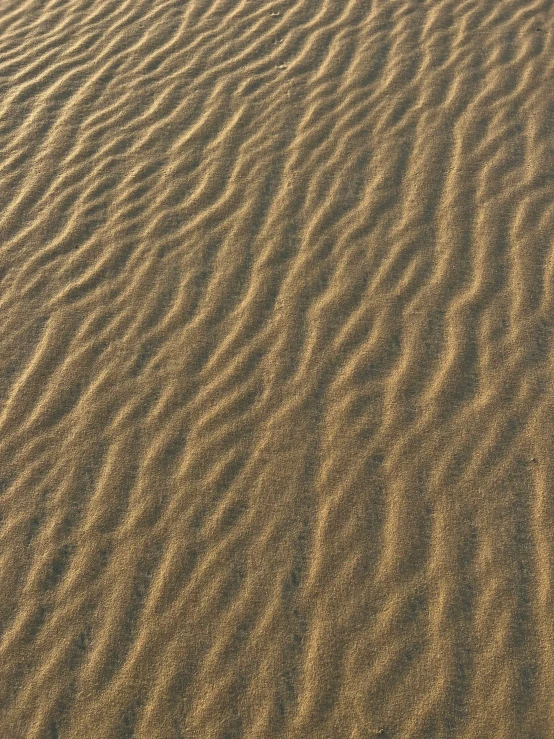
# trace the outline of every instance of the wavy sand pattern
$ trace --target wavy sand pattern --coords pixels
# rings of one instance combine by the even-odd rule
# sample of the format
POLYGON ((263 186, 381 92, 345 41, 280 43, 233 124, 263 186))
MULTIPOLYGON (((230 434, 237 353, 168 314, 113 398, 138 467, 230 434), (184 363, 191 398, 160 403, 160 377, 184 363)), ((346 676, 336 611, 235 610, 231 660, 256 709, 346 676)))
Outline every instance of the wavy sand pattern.
POLYGON ((554 207, 554 51, 553 0, 0 0, 0 394, 1 545, 0 737, 4 739, 372 739, 547 739, 554 736, 554 207))

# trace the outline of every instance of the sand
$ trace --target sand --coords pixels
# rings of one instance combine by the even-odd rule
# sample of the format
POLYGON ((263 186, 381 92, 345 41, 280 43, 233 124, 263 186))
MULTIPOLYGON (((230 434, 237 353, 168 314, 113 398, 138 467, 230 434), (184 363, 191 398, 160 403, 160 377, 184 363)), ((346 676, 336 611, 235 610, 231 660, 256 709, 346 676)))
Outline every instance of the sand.
POLYGON ((554 737, 554 4, 545 0, 0 0, 0 625, 0 739, 546 739, 554 737))

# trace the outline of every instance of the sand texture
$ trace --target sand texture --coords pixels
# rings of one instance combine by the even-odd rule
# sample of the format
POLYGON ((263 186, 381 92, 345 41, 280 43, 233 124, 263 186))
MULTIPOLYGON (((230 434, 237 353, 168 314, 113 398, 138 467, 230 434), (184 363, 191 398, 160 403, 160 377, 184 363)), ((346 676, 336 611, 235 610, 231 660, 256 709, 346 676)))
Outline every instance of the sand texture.
POLYGON ((554 721, 554 2, 546 0, 0 0, 0 739, 553 739, 554 721))

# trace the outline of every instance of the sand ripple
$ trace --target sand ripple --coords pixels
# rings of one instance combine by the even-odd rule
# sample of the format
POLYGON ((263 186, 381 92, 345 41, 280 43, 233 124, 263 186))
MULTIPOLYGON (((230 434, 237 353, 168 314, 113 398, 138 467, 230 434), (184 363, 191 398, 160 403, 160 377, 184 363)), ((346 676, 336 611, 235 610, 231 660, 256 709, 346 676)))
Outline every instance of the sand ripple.
POLYGON ((549 0, 440 0, 436 2, 336 0, 3 0, 0 4, 0 568, 0 737, 7 739, 372 739, 547 739, 553 736, 554 312, 554 66, 553 3, 549 0))

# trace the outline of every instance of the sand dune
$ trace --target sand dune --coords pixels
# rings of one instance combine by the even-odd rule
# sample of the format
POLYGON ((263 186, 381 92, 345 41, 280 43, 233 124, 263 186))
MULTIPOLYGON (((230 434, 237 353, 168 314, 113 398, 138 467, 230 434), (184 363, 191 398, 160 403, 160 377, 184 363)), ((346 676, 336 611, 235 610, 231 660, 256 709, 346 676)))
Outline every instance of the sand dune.
POLYGON ((448 739, 547 739, 554 736, 554 257, 554 49, 552 0, 270 0, 0 0, 0 573, 0 739, 448 739))

